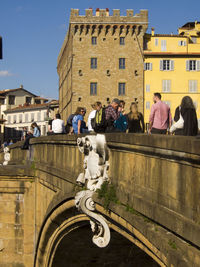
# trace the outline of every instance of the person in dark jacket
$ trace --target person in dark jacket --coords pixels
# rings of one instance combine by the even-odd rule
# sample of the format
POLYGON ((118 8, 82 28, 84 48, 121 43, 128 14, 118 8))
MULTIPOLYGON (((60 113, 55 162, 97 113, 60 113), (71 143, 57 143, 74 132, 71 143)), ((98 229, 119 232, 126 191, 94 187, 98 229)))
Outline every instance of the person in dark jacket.
POLYGON ((194 136, 196 136, 198 133, 198 125, 196 111, 193 102, 192 98, 190 96, 186 96, 182 98, 181 105, 176 108, 175 112, 174 121, 176 122, 179 120, 180 116, 180 111, 184 121, 184 128, 182 129, 178 129, 175 131, 175 135, 194 136))
POLYGON ((138 108, 136 103, 134 102, 132 102, 130 107, 130 111, 127 115, 128 125, 128 132, 131 133, 144 133, 144 118, 142 114, 143 113, 138 112, 138 108))
POLYGON ((105 131, 106 132, 120 132, 120 130, 114 127, 114 121, 115 121, 119 118, 120 114, 118 111, 118 108, 120 104, 120 100, 116 98, 114 99, 113 99, 111 104, 109 105, 108 106, 105 110, 105 115, 107 123, 107 125, 105 131))

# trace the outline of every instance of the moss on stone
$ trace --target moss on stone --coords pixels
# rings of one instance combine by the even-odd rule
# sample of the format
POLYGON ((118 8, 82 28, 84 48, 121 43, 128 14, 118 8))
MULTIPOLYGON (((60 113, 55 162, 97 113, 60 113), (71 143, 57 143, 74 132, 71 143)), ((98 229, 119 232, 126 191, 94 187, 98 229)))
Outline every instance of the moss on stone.
POLYGON ((32 170, 36 170, 35 162, 33 160, 31 163, 31 166, 30 166, 32 170))
POLYGON ((176 250, 177 248, 177 246, 175 242, 176 241, 170 240, 169 239, 168 243, 171 248, 176 250))
POLYGON ((125 207, 127 209, 125 210, 131 213, 136 215, 140 215, 135 209, 131 207, 127 204, 125 207))
POLYGON ((107 211, 111 202, 117 203, 120 201, 117 198, 116 194, 116 190, 114 186, 108 182, 104 182, 101 187, 101 189, 97 190, 98 196, 98 198, 103 199, 103 206, 107 211))

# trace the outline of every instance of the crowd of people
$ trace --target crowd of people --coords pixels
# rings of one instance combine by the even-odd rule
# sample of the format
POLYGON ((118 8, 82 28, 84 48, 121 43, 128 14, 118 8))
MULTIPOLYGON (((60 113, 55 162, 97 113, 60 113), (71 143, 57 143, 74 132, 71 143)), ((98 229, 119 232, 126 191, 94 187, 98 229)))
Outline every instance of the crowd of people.
MULTIPOLYGON (((68 117, 66 126, 62 133, 72 134, 91 133, 95 132, 98 133, 126 132, 137 133, 143 133, 145 128, 144 125, 144 119, 142 114, 138 110, 136 102, 131 103, 130 110, 129 114, 125 114, 125 101, 114 98, 111 103, 111 104, 106 107, 103 106, 101 102, 98 101, 91 105, 92 110, 89 114, 88 118, 87 125, 84 119, 86 113, 86 109, 83 107, 77 107, 76 112, 68 117)), ((52 129, 49 131, 53 131, 53 121, 52 124, 52 129)))
MULTIPOLYGON (((84 119, 87 110, 83 107, 77 107, 76 112, 68 117, 66 126, 59 113, 56 114, 54 120, 49 121, 48 135, 65 134, 98 133, 113 133, 117 132, 132 133, 144 133, 145 129, 144 118, 142 113, 138 111, 138 107, 136 102, 131 102, 129 113, 125 114, 125 101, 114 98, 111 103, 107 107, 103 106, 101 102, 98 101, 92 104, 92 110, 89 114, 87 124, 84 119)), ((153 98, 154 105, 152 105, 150 115, 147 133, 152 134, 170 134, 190 136, 196 136, 198 133, 198 124, 196 110, 193 102, 190 96, 183 96, 181 103, 176 109, 173 121, 170 108, 166 103, 161 100, 161 93, 154 93, 153 98)), ((40 136, 40 129, 35 122, 31 124, 32 131, 28 132, 24 127, 22 139, 24 142, 22 149, 28 149, 29 145, 29 139, 40 136)))
MULTIPOLYGON (((70 134, 93 133, 91 132, 102 133, 120 132, 133 133, 144 133, 145 129, 144 118, 142 113, 138 111, 138 107, 136 102, 132 102, 130 106, 130 112, 126 114, 125 111, 125 101, 114 98, 111 103, 107 107, 103 107, 101 102, 98 101, 91 105, 92 110, 89 114, 87 124, 84 119, 87 110, 83 107, 78 107, 75 113, 68 117, 66 126, 64 128, 64 121, 57 117, 55 119, 50 126, 49 134, 65 133, 70 134), (60 130, 56 131, 53 126, 54 122, 55 121, 60 124, 60 130)), ((170 108, 166 103, 161 100, 161 93, 154 93, 153 98, 154 103, 151 108, 148 129, 145 130, 150 134, 170 134, 194 136, 198 134, 198 127, 196 111, 191 97, 187 96, 183 97, 180 106, 177 107, 174 118, 174 123, 172 126, 172 118, 170 108), (180 117, 184 123, 180 124, 180 117)), ((61 116, 58 113, 57 116, 61 116)))
MULTIPOLYGON (((95 102, 92 106, 92 110, 88 116, 87 127, 84 118, 87 109, 82 107, 78 107, 75 113, 70 115, 67 121, 67 124, 65 128, 65 133, 73 134, 90 133, 94 132, 99 133, 126 132, 127 133, 144 133, 145 129, 144 118, 142 113, 138 111, 138 107, 136 102, 132 102, 130 106, 130 112, 126 114, 125 111, 125 102, 116 98, 112 100, 111 104, 106 107, 102 106, 101 102, 95 102)), ((170 108, 166 103, 161 100, 161 93, 154 93, 153 98, 154 105, 152 105, 147 132, 150 134, 170 134, 190 136, 196 136, 198 133, 198 124, 196 110, 192 100, 190 96, 184 96, 180 105, 176 109, 173 121, 170 108)))

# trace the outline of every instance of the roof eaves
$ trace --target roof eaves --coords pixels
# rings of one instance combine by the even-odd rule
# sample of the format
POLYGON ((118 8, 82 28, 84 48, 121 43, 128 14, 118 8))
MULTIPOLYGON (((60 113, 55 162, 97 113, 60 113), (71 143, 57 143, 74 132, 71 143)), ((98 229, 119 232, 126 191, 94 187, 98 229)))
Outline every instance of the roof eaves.
POLYGON ((19 111, 28 111, 32 110, 43 109, 48 108, 49 104, 47 103, 45 104, 39 104, 26 106, 18 107, 20 106, 11 109, 5 110, 4 113, 11 113, 19 111))

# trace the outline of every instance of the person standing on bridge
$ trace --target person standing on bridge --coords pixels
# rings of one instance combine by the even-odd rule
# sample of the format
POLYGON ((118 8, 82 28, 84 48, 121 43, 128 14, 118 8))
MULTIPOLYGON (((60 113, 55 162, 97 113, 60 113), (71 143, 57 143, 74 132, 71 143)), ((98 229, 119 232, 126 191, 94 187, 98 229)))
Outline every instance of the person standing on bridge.
POLYGON ((120 112, 118 112, 118 108, 120 104, 120 100, 116 98, 114 99, 113 99, 111 104, 109 105, 108 106, 105 110, 105 115, 107 123, 107 126, 105 132, 120 132, 120 130, 118 130, 118 129, 114 127, 114 121, 115 121, 119 118, 120 114, 120 112))
POLYGON ((171 115, 170 108, 167 104, 162 101, 161 100, 161 94, 159 93, 154 93, 153 100, 154 104, 152 105, 151 110, 149 121, 149 133, 156 134, 165 134, 167 133, 167 129, 171 127, 172 116, 171 115))
POLYGON ((177 107, 175 111, 174 121, 177 122, 180 118, 180 113, 182 117, 184 122, 183 128, 179 129, 175 129, 175 135, 194 136, 196 136, 198 133, 198 124, 196 111, 192 98, 189 96, 184 96, 182 99, 180 106, 177 107))
POLYGON ((145 126, 144 125, 144 118, 142 114, 138 110, 137 103, 133 102, 132 102, 130 107, 130 111, 127 115, 128 123, 128 132, 131 133, 144 133, 145 126))

